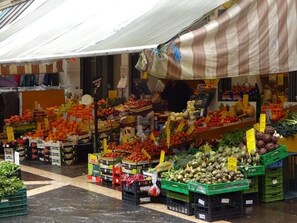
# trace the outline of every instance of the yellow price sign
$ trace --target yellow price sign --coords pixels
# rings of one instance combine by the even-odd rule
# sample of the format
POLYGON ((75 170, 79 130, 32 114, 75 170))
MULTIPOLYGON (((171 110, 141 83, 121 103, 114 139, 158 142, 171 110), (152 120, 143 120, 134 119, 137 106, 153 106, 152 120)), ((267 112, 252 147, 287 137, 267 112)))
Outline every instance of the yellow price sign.
POLYGON ((178 132, 182 131, 182 129, 183 129, 185 125, 184 121, 181 121, 178 126, 176 130, 178 132))
POLYGON ((39 121, 37 124, 37 130, 41 130, 41 123, 39 121))
POLYGON ((113 99, 117 98, 117 92, 118 94, 117 90, 108 90, 108 98, 113 99))
POLYGON ((166 136, 167 146, 169 149, 170 145, 170 130, 166 130, 166 136))
POLYGON ((127 136, 128 135, 124 134, 122 136, 122 141, 123 143, 127 143, 128 139, 127 141, 127 136))
POLYGON ((148 154, 146 150, 142 148, 141 152, 150 160, 151 160, 151 156, 148 154))
POLYGON ((152 141, 156 141, 156 139, 153 133, 150 134, 150 138, 152 141))
POLYGON ((225 110, 224 110, 221 115, 221 118, 224 119, 227 117, 228 112, 225 110))
POLYGON ((247 131, 246 131, 247 147, 249 155, 253 150, 257 149, 256 148, 255 137, 255 131, 253 127, 252 129, 251 129, 247 131))
POLYGON ((243 106, 245 110, 247 109, 249 100, 249 95, 248 94, 244 94, 243 97, 243 106))
POLYGON ((148 77, 148 75, 146 71, 144 72, 143 73, 143 79, 147 79, 148 77))
POLYGON ((254 129, 259 131, 260 127, 259 123, 255 123, 254 125, 254 129))
POLYGON ((165 151, 163 150, 162 149, 160 155, 160 159, 159 163, 164 163, 165 159, 165 151))
POLYGON ((210 116, 207 115, 205 119, 206 124, 207 123, 211 120, 210 116))
POLYGON ((191 135, 191 133, 195 130, 195 126, 193 125, 191 125, 187 131, 186 134, 191 135))
POLYGON ((264 132, 264 131, 266 127, 266 114, 260 114, 260 124, 259 124, 260 126, 259 130, 261 131, 259 132, 264 132))
POLYGON ((283 78, 284 80, 284 75, 282 74, 278 74, 277 77, 277 84, 279 85, 283 85, 284 83, 283 78))
POLYGON ((233 106, 231 106, 229 110, 229 114, 231 117, 235 117, 235 107, 233 106))
POLYGON ((103 140, 103 147, 104 153, 108 153, 107 148, 107 140, 105 137, 103 140))
POLYGON ((49 122, 48 118, 45 118, 44 121, 45 129, 48 130, 49 128, 49 122))
POLYGON ((8 142, 15 141, 14 132, 14 131, 13 127, 9 126, 7 128, 6 126, 7 139, 8 137, 8 142))
POLYGON ((237 169, 237 158, 233 157, 228 157, 228 162, 227 167, 229 171, 235 171, 236 173, 237 169))

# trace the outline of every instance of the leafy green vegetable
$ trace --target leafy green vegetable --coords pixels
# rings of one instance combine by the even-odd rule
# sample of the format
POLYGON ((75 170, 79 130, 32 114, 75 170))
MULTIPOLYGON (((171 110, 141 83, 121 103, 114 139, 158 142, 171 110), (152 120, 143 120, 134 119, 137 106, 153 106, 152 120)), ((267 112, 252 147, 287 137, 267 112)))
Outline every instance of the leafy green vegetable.
POLYGON ((20 170, 20 166, 17 165, 11 162, 2 161, 1 163, 0 161, 0 176, 10 176, 16 173, 20 170))
POLYGON ((20 189, 25 188, 24 184, 23 183, 20 179, 15 177, 10 178, 4 177, 6 176, 1 176, 0 179, 0 198, 1 200, 4 196, 5 197, 16 194, 20 189))
POLYGON ((245 135, 245 130, 234 130, 234 131, 227 133, 224 134, 221 141, 220 140, 219 147, 224 147, 226 146, 231 147, 235 146, 236 147, 242 142, 243 142, 245 135))
POLYGON ((274 123, 272 123, 272 126, 275 128, 276 132, 284 137, 288 137, 293 136, 296 134, 297 134, 297 113, 295 112, 290 112, 287 117, 287 118, 284 119, 274 123))

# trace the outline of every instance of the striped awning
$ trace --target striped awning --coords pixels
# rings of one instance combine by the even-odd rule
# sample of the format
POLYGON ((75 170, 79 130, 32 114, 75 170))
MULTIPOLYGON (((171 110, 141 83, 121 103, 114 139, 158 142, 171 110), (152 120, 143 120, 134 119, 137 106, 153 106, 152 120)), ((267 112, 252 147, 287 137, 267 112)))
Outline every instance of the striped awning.
POLYGON ((14 64, 8 65, 0 65, 0 76, 3 75, 7 75, 26 74, 38 74, 51 73, 55 73, 62 72, 63 70, 62 64, 62 60, 59 60, 54 62, 46 64, 30 64, 18 65, 14 64))
POLYGON ((190 80, 199 79, 207 79, 276 73, 287 72, 297 70, 297 0, 240 0, 218 18, 198 29, 179 36, 169 43, 165 44, 159 45, 158 49, 150 50, 144 50, 136 66, 139 70, 146 71, 152 75, 160 78, 173 79, 186 79, 190 80))

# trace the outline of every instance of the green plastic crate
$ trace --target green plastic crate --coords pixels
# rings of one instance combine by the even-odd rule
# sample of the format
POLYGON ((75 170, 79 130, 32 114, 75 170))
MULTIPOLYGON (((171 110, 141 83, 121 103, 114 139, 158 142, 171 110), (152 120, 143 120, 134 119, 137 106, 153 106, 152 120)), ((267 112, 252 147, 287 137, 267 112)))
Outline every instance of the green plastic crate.
POLYGON ((207 195, 213 195, 232 192, 241 191, 249 189, 249 181, 246 179, 243 180, 230 182, 226 183, 210 184, 204 184, 190 181, 188 184, 188 190, 196 193, 199 193, 207 195))
POLYGON ((169 190, 167 191, 172 191, 184 194, 189 194, 188 185, 184 183, 181 183, 167 180, 163 179, 161 181, 161 185, 162 189, 169 190))
POLYGON ((243 193, 246 194, 251 193, 255 193, 259 191, 259 180, 258 178, 260 177, 256 176, 254 177, 248 178, 249 184, 249 188, 248 190, 244 190, 243 193))
POLYGON ((265 186, 270 185, 283 185, 283 176, 281 175, 277 176, 265 176, 261 178, 261 185, 265 187, 265 186))
POLYGON ((176 200, 182 201, 190 203, 193 203, 193 199, 194 199, 193 193, 185 194, 172 191, 168 190, 167 193, 167 197, 172 198, 176 200))
POLYGON ((283 192, 283 185, 281 184, 277 184, 279 185, 266 185, 266 186, 261 188, 261 193, 264 194, 278 193, 283 192))
POLYGON ((267 203, 267 202, 280 201, 284 199, 284 195, 283 191, 281 192, 277 192, 262 194, 260 195, 261 199, 261 201, 267 203))
POLYGON ((239 168, 241 169, 241 170, 245 176, 246 177, 251 177, 256 176, 265 175, 265 166, 243 166, 239 168))
POLYGON ((280 168, 266 169, 265 174, 265 176, 274 177, 282 176, 283 174, 283 169, 281 166, 280 168))
POLYGON ((10 217, 13 216, 26 215, 27 213, 27 196, 26 189, 21 189, 14 195, 5 197, 1 199, 0 206, 0 218, 10 217))
POLYGON ((267 153, 263 155, 260 155, 262 164, 265 166, 267 166, 285 158, 289 155, 288 154, 286 147, 283 145, 277 149, 267 153))

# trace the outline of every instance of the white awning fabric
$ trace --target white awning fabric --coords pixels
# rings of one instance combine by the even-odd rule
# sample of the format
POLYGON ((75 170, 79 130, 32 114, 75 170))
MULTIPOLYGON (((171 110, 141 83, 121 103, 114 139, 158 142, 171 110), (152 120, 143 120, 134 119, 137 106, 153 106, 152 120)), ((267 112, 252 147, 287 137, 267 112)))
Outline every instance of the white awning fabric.
POLYGON ((144 49, 155 47, 160 43, 166 42, 191 25, 200 18, 207 13, 226 2, 226 0, 214 0, 210 1, 200 0, 127 0, 129 1, 118 0, 35 0, 26 11, 17 20, 0 30, 0 64, 50 63, 54 60, 76 57, 96 56, 110 54, 116 54, 134 52, 140 52, 144 49))
POLYGON ((190 80, 201 79, 209 79, 253 75, 258 75, 276 73, 282 73, 297 70, 297 0, 240 0, 218 18, 198 29, 186 33, 177 37, 167 44, 158 45, 158 49, 152 50, 144 50, 140 59, 137 64, 137 68, 160 78, 173 79, 186 79, 190 80))

